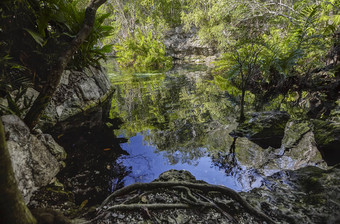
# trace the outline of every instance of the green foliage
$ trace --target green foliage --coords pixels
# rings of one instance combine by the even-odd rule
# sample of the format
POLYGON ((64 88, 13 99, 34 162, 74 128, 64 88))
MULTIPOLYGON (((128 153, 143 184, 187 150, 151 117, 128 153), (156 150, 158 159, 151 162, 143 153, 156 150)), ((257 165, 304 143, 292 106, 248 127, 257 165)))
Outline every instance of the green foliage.
POLYGON ((138 28, 134 33, 129 35, 126 39, 115 45, 115 48, 117 52, 117 60, 121 68, 132 69, 138 72, 144 72, 161 71, 168 70, 171 66, 172 61, 170 57, 165 56, 165 49, 159 38, 154 36, 150 31, 146 34, 143 33, 141 29, 138 28))
POLYGON ((181 21, 180 13, 184 4, 182 0, 160 0, 156 1, 152 0, 141 0, 143 1, 135 0, 108 0, 107 4, 103 7, 101 11, 112 14, 105 23, 106 24, 114 27, 114 32, 112 36, 105 38, 104 42, 109 43, 116 43, 124 40, 125 39, 138 28, 142 28, 146 33, 151 32, 162 40, 165 30, 170 27, 174 27, 180 25, 181 21))
MULTIPOLYGON (((40 90, 46 83, 47 78, 62 52, 71 47, 71 42, 82 26, 85 14, 85 8, 78 7, 80 0, 69 1, 67 0, 16 0, 12 1, 1 1, 0 6, 0 60, 1 72, 0 76, 1 96, 7 99, 8 106, 1 106, 5 113, 14 113, 21 116, 25 110, 29 107, 32 102, 32 98, 27 98, 26 93, 27 88, 30 87, 40 90)), ((92 65, 96 66, 99 65, 100 60, 105 59, 107 53, 111 52, 112 45, 107 45, 101 46, 100 39, 106 37, 111 34, 112 27, 104 25, 104 21, 110 14, 100 14, 96 16, 94 27, 86 41, 80 47, 73 56, 67 68, 81 70, 85 67, 92 65)))
MULTIPOLYGON (((31 76, 37 76, 43 80, 47 69, 53 65, 59 56, 59 52, 68 47, 70 43, 77 33, 82 25, 86 9, 77 7, 79 1, 55 0, 46 0, 42 1, 34 0, 17 0, 13 1, 6 1, 1 3, 1 30, 0 37, 6 49, 8 49, 10 55, 17 64, 26 67, 30 70, 31 76)), ((100 46, 99 40, 110 35, 112 28, 103 24, 104 20, 110 15, 102 14, 96 17, 94 28, 87 40, 76 53, 69 64, 69 68, 75 68, 79 69, 91 65, 98 65, 100 60, 105 58, 105 54, 110 51, 110 45, 100 46)))
MULTIPOLYGON (((326 1, 316 4, 306 1, 297 1, 291 6, 292 14, 284 16, 279 15, 280 11, 274 11, 270 13, 277 16, 267 18, 265 29, 258 24, 262 21, 253 21, 249 20, 244 26, 237 27, 233 30, 230 28, 229 42, 226 48, 227 50, 216 64, 215 74, 216 74, 220 83, 222 79, 243 91, 249 91, 255 94, 257 100, 264 100, 269 101, 270 97, 274 97, 281 93, 285 95, 296 86, 289 86, 295 76, 308 76, 310 71, 315 68, 325 66, 325 60, 334 42, 333 34, 338 30, 337 14, 338 10, 334 4, 326 1), (254 25, 258 26, 254 31, 254 25)), ((266 7, 263 2, 263 6, 259 5, 259 7, 266 7)), ((281 100, 284 101, 285 97, 281 100)))
POLYGON ((12 58, 7 55, 2 56, 4 57, 0 57, 0 97, 6 99, 7 105, 0 104, 0 115, 7 114, 15 114, 20 117, 22 116, 23 112, 31 106, 33 98, 25 95, 28 88, 33 86, 33 84, 29 78, 22 72, 26 69, 12 61, 12 58), (11 73, 7 73, 10 69, 11 73))

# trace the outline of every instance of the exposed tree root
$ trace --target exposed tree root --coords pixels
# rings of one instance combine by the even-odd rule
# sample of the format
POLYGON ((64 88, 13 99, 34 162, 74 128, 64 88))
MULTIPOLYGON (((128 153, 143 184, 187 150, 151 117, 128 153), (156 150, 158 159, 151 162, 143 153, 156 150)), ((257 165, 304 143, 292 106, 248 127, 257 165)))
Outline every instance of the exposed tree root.
MULTIPOLYGON (((190 209, 194 208, 195 205, 191 205, 180 203, 168 204, 159 203, 155 204, 129 204, 127 205, 123 204, 111 206, 106 209, 107 210, 131 210, 146 209, 150 209, 154 210, 156 209, 160 210, 171 209, 190 209)), ((206 204, 205 206, 210 206, 211 208, 210 204, 206 204)))
MULTIPOLYGON (((254 216, 260 220, 265 221, 268 223, 275 223, 272 219, 262 212, 253 207, 235 191, 229 188, 223 186, 206 184, 204 183, 182 182, 152 182, 150 183, 136 183, 123 188, 116 191, 104 200, 102 204, 99 208, 99 212, 103 210, 134 210, 143 208, 152 209, 173 209, 178 208, 187 209, 200 207, 204 206, 205 207, 215 208, 228 218, 229 220, 234 221, 234 219, 224 210, 211 200, 202 195, 198 195, 208 202, 204 202, 196 197, 192 194, 191 190, 199 190, 208 193, 212 191, 218 192, 222 194, 231 198, 240 204, 246 212, 254 216), (115 198, 125 195, 137 190, 148 191, 155 190, 153 189, 166 188, 174 190, 185 190, 187 194, 186 199, 182 192, 181 197, 187 204, 178 203, 162 204, 123 204, 110 206, 106 206, 111 202, 114 202, 115 198)), ((132 197, 135 198, 136 196, 132 197)))

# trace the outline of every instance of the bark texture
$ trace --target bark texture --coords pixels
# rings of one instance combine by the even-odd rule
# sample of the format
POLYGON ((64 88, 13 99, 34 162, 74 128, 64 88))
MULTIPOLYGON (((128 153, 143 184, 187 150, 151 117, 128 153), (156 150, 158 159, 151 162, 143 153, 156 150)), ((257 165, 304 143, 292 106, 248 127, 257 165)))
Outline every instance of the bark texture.
POLYGON ((46 83, 40 92, 39 96, 37 98, 34 102, 31 108, 28 112, 24 120, 24 121, 30 129, 33 129, 38 122, 40 117, 49 103, 59 84, 64 70, 74 54, 89 35, 94 25, 97 9, 107 0, 92 0, 85 12, 85 18, 82 27, 67 49, 60 54, 56 63, 50 71, 47 71, 48 75, 46 83))

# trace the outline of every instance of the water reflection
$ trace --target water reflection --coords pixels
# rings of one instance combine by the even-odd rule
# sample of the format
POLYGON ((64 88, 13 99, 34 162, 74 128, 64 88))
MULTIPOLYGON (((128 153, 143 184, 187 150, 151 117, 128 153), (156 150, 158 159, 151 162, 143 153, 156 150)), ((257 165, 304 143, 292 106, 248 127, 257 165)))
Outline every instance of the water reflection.
POLYGON ((125 178, 125 185, 137 182, 148 182, 158 177, 160 173, 170 169, 183 169, 188 170, 198 178, 213 184, 222 184, 237 190, 243 189, 233 175, 226 175, 226 170, 222 167, 217 166, 213 156, 219 153, 228 154, 232 139, 229 134, 237 125, 236 120, 237 116, 235 106, 225 96, 225 92, 216 87, 212 82, 213 78, 204 71, 194 71, 186 69, 164 74, 113 75, 111 80, 117 89, 112 103, 111 118, 120 117, 124 122, 115 135, 128 138, 130 142, 120 146, 131 155, 121 157, 119 161, 131 169, 131 174, 125 178))
POLYGON ((237 190, 242 190, 235 182, 233 177, 226 177, 225 173, 220 169, 211 165, 212 161, 203 148, 201 151, 202 155, 193 161, 191 160, 183 160, 183 152, 177 151, 173 154, 172 158, 169 159, 167 152, 157 150, 157 148, 143 141, 143 135, 138 134, 131 138, 129 143, 122 144, 122 148, 130 154, 130 155, 119 157, 121 158, 117 160, 128 167, 131 167, 131 174, 124 178, 125 182, 125 186, 137 182, 150 182, 158 177, 162 173, 168 170, 173 169, 182 170, 180 169, 188 170, 198 179, 205 180, 212 184, 220 184, 231 187, 237 190))
POLYGON ((287 156, 278 158, 280 149, 263 149, 254 143, 245 138, 238 138, 236 142, 229 134, 237 127, 238 109, 233 98, 228 97, 230 92, 222 90, 215 85, 213 79, 207 72, 188 69, 181 69, 165 74, 146 74, 112 75, 112 82, 116 89, 110 113, 110 118, 119 118, 124 122, 119 130, 114 134, 129 139, 128 143, 121 144, 122 148, 130 154, 119 158, 118 162, 128 167, 131 173, 123 179, 126 185, 136 182, 149 182, 158 177, 160 173, 172 169, 184 169, 189 171, 197 178, 212 184, 221 184, 239 191, 246 191, 262 185, 265 181, 265 176, 270 175, 277 171, 291 166, 295 164, 302 166, 309 165, 287 156))

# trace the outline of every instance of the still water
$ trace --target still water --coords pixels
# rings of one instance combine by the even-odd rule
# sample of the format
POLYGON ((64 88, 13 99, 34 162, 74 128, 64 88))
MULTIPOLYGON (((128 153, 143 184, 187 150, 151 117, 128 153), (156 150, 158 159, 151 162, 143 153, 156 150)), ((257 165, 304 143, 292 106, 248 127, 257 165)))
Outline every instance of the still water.
MULTIPOLYGON (((123 180, 125 186, 137 182, 150 182, 156 178, 163 172, 171 169, 186 170, 191 172, 197 179, 206 181, 211 184, 220 184, 239 191, 246 191, 262 185, 263 179, 253 167, 244 164, 229 150, 234 140, 229 134, 237 125, 236 121, 238 108, 234 101, 214 83, 213 79, 204 69, 186 68, 172 71, 165 74, 111 74, 111 80, 116 90, 112 103, 110 118, 120 118, 123 122, 119 130, 115 131, 116 136, 125 137, 129 141, 120 145, 129 154, 118 157, 118 163, 128 167, 130 172, 123 180)), ((241 146, 259 150, 253 143, 247 142, 241 146)), ((244 152, 238 152, 240 147, 236 147, 236 151, 241 157, 244 152)), ((246 159, 252 159, 251 155, 243 155, 246 159)))

